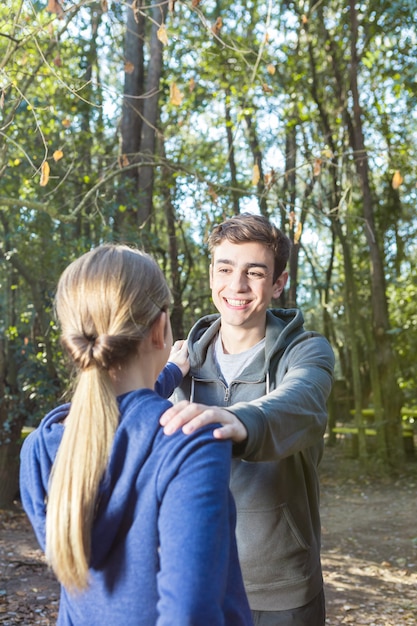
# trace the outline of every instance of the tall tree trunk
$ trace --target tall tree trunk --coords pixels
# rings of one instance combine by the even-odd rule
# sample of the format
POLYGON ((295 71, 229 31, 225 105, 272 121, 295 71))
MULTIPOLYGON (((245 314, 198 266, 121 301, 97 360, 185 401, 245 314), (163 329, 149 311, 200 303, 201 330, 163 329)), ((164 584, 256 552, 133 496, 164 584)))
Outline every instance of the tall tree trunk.
MULTIPOLYGON (((180 339, 184 338, 184 327, 183 314, 181 270, 179 262, 179 257, 176 225, 177 219, 175 208, 172 199, 172 189, 175 188, 175 179, 172 175, 172 170, 165 165, 162 167, 162 177, 164 181, 162 188, 163 206, 167 224, 168 244, 168 251, 170 263, 170 268, 171 288, 173 299, 171 314, 171 321, 174 339, 180 339)), ((161 147, 163 153, 165 163, 165 151, 163 141, 161 147)))
POLYGON ((231 180, 231 190, 233 209, 235 215, 239 214, 239 198, 237 178, 237 171, 234 150, 234 140, 232 128, 233 126, 230 109, 230 87, 227 87, 225 94, 225 110, 226 132, 228 148, 228 158, 231 180))
POLYGON ((268 218, 268 208, 265 195, 265 188, 263 166, 263 157, 260 144, 252 118, 249 114, 245 114, 245 119, 247 127, 248 140, 253 158, 254 166, 257 166, 258 170, 259 178, 256 184, 258 196, 258 201, 260 213, 268 218))
POLYGON ((355 164, 362 192, 363 212, 365 220, 365 234, 369 250, 371 266, 371 295, 374 338, 378 363, 379 381, 380 389, 373 391, 381 394, 383 401, 383 412, 375 417, 381 427, 385 424, 386 443, 390 460, 395 465, 402 461, 403 454, 400 411, 401 407, 401 396, 397 381, 397 373, 396 360, 389 334, 390 327, 387 302, 384 269, 381 252, 379 246, 374 217, 374 205, 371 192, 368 159, 365 145, 362 121, 362 113, 359 99, 358 80, 358 59, 357 48, 358 28, 356 4, 356 0, 350 0, 351 40, 350 88, 353 102, 353 123, 350 130, 350 138, 351 146, 355 156, 355 164))
MULTIPOLYGON (((124 46, 124 61, 125 65, 124 88, 120 128, 120 163, 121 167, 138 162, 140 147, 143 111, 144 77, 145 16, 139 10, 142 3, 134 0, 126 6, 126 24, 124 46)), ((136 221, 136 211, 132 207, 131 199, 136 192, 139 174, 137 168, 129 168, 123 172, 118 190, 117 199, 118 204, 127 207, 126 212, 117 212, 115 216, 115 232, 123 232, 123 222, 128 220, 130 228, 136 221)))
POLYGON ((150 51, 145 88, 145 95, 143 113, 143 120, 140 145, 141 159, 145 163, 140 166, 138 182, 139 205, 137 209, 137 223, 141 227, 148 222, 153 210, 153 194, 157 129, 157 123, 159 116, 159 94, 163 65, 163 47, 158 37, 158 30, 165 20, 169 3, 165 2, 153 6, 150 51))
POLYGON ((285 144, 285 173, 283 189, 283 196, 285 204, 285 216, 282 221, 286 221, 289 225, 289 236, 293 243, 290 255, 289 264, 289 286, 286 305, 289 307, 295 307, 297 302, 298 270, 298 264, 300 244, 300 240, 295 238, 296 219, 295 215, 296 193, 296 173, 297 141, 296 136, 297 126, 291 113, 286 127, 285 144))

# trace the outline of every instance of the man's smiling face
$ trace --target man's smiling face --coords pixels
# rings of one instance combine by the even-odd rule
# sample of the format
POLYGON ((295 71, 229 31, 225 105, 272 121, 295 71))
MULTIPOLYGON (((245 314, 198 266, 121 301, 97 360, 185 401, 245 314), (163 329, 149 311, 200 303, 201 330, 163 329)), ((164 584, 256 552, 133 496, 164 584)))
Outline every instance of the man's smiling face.
POLYGON ((222 243, 215 247, 210 268, 210 283, 213 301, 222 318, 222 328, 226 325, 252 329, 256 328, 265 329, 266 311, 272 299, 279 297, 286 283, 287 276, 285 272, 273 283, 274 261, 273 253, 270 249, 258 242, 249 242, 237 244, 232 243, 225 239, 222 243))

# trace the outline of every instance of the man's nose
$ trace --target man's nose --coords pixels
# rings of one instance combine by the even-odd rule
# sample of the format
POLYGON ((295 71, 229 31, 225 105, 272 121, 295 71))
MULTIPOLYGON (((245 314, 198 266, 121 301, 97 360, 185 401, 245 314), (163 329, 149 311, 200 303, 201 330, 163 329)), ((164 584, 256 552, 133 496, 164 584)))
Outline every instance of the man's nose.
POLYGON ((236 291, 244 291, 247 289, 248 283, 248 278, 246 274, 246 272, 241 272, 235 271, 232 276, 231 287, 236 291))

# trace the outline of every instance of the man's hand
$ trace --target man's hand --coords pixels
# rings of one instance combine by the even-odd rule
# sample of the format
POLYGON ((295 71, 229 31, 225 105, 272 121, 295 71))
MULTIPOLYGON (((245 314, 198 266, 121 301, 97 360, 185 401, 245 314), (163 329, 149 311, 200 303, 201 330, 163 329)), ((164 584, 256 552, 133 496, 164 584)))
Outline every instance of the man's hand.
POLYGON ((216 406, 212 407, 202 404, 193 403, 183 400, 166 411, 160 418, 160 423, 164 428, 164 433, 169 436, 182 427, 183 434, 190 434, 199 428, 208 424, 219 423, 223 426, 216 428, 213 432, 214 437, 220 439, 231 439, 236 443, 244 441, 247 437, 247 432, 245 427, 241 421, 232 413, 226 410, 216 406))

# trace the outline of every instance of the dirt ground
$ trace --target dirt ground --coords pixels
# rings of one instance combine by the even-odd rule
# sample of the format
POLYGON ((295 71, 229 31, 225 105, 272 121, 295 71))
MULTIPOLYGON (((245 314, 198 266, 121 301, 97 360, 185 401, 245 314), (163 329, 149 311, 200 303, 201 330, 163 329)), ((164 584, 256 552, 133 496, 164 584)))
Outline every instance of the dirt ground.
MULTIPOLYGON (((327 625, 411 626, 417 623, 417 460, 408 462, 402 474, 394 479, 372 479, 363 475, 356 461, 348 458, 342 446, 326 449, 321 469, 323 545, 322 555, 327 603, 327 625)), ((17 505, 15 511, 0 511, 0 626, 20 625, 31 626, 37 624, 47 626, 55 624, 57 614, 59 591, 52 575, 47 569, 25 516, 17 505)))

